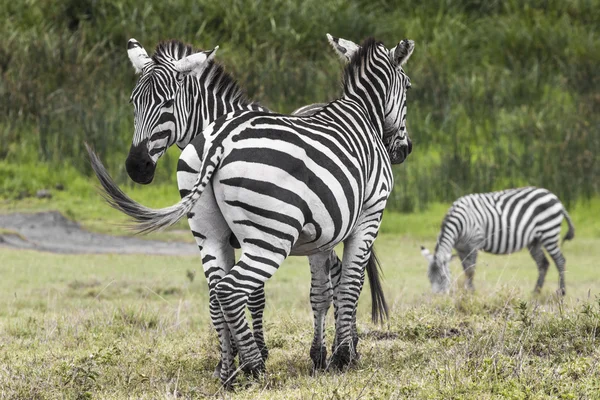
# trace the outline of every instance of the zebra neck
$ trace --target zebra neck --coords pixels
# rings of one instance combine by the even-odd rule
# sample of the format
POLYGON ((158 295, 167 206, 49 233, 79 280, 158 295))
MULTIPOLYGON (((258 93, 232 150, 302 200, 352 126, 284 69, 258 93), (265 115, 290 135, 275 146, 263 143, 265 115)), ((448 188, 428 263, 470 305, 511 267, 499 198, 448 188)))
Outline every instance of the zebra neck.
POLYGON ((376 135, 380 138, 383 136, 383 109, 381 104, 374 103, 368 95, 368 91, 361 89, 357 89, 358 92, 345 93, 343 100, 357 104, 359 109, 363 112, 368 122, 372 125, 375 130, 376 135))
POLYGON ((358 103, 360 107, 367 116, 367 118, 375 128, 378 135, 382 137, 383 133, 385 110, 385 104, 389 82, 381 82, 381 77, 377 75, 374 71, 380 69, 374 65, 373 59, 375 48, 363 49, 371 55, 365 57, 362 64, 358 65, 354 60, 346 67, 344 81, 343 97, 344 99, 358 103))
POLYGON ((186 91, 187 95, 181 106, 187 116, 178 122, 185 125, 176 130, 179 134, 176 140, 178 147, 183 148, 193 139, 202 133, 205 128, 217 119, 232 111, 247 110, 268 111, 265 107, 261 107, 258 103, 249 101, 235 81, 227 74, 219 64, 214 63, 201 75, 188 80, 186 91))
POLYGON ((437 241, 434 257, 439 260, 449 259, 450 258, 458 236, 458 233, 454 231, 453 226, 447 226, 445 221, 437 241))

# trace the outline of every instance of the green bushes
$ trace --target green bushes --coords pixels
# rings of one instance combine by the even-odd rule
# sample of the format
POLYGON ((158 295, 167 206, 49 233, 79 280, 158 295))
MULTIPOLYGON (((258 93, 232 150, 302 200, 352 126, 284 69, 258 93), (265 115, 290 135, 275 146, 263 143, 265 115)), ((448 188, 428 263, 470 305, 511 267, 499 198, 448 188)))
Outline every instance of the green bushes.
MULTIPOLYGON (((247 90, 250 96, 273 109, 285 113, 307 103, 328 101, 338 94, 342 66, 326 43, 325 32, 358 41, 372 34, 390 46, 406 36, 417 41, 417 50, 406 68, 414 84, 409 96, 408 122, 415 148, 406 164, 397 168, 396 190, 389 206, 405 212, 425 208, 430 201, 450 201, 463 194, 521 185, 542 185, 554 191, 567 203, 597 195, 600 189, 600 116, 599 77, 596 66, 600 65, 600 0, 553 1, 407 1, 355 1, 279 0, 275 1, 207 0, 138 3, 131 0, 31 1, 26 5, 15 1, 0 9, 2 41, 0 47, 0 157, 15 165, 41 160, 57 168, 72 166, 84 174, 90 174, 82 149, 84 139, 93 143, 121 184, 128 182, 123 163, 132 135, 132 112, 128 100, 136 79, 124 49, 128 37, 138 38, 150 52, 160 39, 178 38, 205 49, 220 44, 218 58, 247 90)), ((162 178, 173 184, 175 156, 161 162, 162 178)), ((0 195, 12 196, 19 190, 12 185, 0 195)))

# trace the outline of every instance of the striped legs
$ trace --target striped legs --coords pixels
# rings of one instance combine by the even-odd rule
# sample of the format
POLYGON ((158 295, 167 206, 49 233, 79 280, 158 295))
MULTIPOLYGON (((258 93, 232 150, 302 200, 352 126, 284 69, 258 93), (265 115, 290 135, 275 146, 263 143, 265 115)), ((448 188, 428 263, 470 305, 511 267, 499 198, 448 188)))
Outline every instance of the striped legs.
POLYGON ((330 362, 334 367, 343 368, 356 358, 355 339, 355 329, 356 307, 364 279, 364 270, 371 254, 371 248, 375 235, 370 235, 366 232, 359 232, 344 241, 344 254, 339 282, 334 288, 334 300, 337 304, 336 329, 336 334, 334 342, 334 353, 330 362))
POLYGON ((248 308, 250 312, 252 320, 252 329, 254 334, 254 338, 259 349, 264 363, 268 357, 268 349, 265 343, 263 327, 263 314, 266 301, 265 297, 264 284, 250 294, 248 301, 248 308))
POLYGON ((478 251, 476 248, 469 248, 465 249, 457 249, 458 254, 466 277, 465 285, 465 289, 472 291, 474 291, 473 279, 475 272, 475 268, 477 259, 478 251))
POLYGON ((324 343, 325 329, 325 321, 328 310, 332 302, 333 292, 330 277, 331 267, 340 261, 333 250, 332 251, 315 254, 309 257, 309 261, 311 272, 311 279, 310 300, 314 317, 314 336, 310 351, 310 356, 313 362, 313 370, 324 369, 326 366, 327 351, 324 343))
POLYGON ((558 270, 559 276, 559 289, 558 293, 563 296, 566 294, 565 277, 565 270, 566 260, 561 251, 559 247, 558 232, 552 239, 544 240, 543 239, 542 244, 553 260, 558 270))
POLYGON ((539 274, 538 279, 536 283, 534 291, 538 293, 540 292, 544 284, 545 279, 549 266, 549 262, 544 253, 542 249, 541 243, 538 241, 536 241, 530 245, 529 250, 532 257, 535 261, 537 265, 539 274))
MULTIPOLYGON (((335 262, 332 266, 330 274, 333 288, 334 320, 337 321, 338 315, 338 304, 336 288, 338 287, 340 281, 342 268, 342 261, 336 257, 335 262)), ((352 315, 352 337, 353 347, 356 352, 359 339, 358 335, 356 319, 356 308, 352 315)), ((364 268, 361 275, 360 288, 360 292, 362 292, 362 286, 363 288, 365 273, 364 275, 364 268)), ((334 354, 337 347, 335 340, 332 344, 332 354, 334 354)), ((356 358, 358 358, 360 354, 356 353, 356 358)))
MULTIPOLYGON (((217 239, 218 235, 214 238, 204 233, 211 230, 206 227, 212 227, 215 233, 219 232, 218 228, 223 221, 217 221, 217 218, 205 218, 200 221, 193 217, 188 219, 189 224, 201 252, 203 269, 209 288, 209 310, 212 323, 218 335, 221 349, 221 359, 215 370, 215 375, 219 376, 226 375, 230 375, 235 369, 233 362, 236 350, 231 342, 230 333, 222 313, 215 288, 218 283, 235 261, 234 249, 229 245, 227 241, 217 239)), ((221 214, 212 214, 219 216, 221 214)))
MULTIPOLYGON (((242 243, 243 252, 239 260, 231 270, 217 284, 215 288, 217 298, 225 319, 239 352, 240 366, 242 371, 255 375, 264 370, 264 362, 252 332, 245 317, 245 311, 250 295, 262 286, 272 276, 286 256, 278 252, 271 253, 263 247, 253 255, 242 243)), ((227 383, 231 377, 226 369, 222 369, 221 380, 227 383)), ((223 353, 223 357, 230 357, 230 359, 222 359, 222 363, 233 364, 233 357, 228 353, 223 353)))

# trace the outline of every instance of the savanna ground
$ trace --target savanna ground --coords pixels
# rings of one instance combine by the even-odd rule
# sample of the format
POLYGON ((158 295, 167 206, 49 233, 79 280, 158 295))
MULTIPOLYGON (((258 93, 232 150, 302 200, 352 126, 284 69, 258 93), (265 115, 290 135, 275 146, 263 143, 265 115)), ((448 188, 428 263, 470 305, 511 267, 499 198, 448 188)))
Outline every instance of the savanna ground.
MULTIPOLYGON (((429 295, 425 261, 420 254, 421 243, 433 248, 437 229, 447 205, 435 205, 422 214, 386 214, 384 229, 376 244, 385 274, 384 288, 391 308, 391 318, 383 327, 370 324, 368 286, 360 300, 359 323, 361 360, 347 372, 325 372, 312 376, 308 352, 312 336, 312 317, 309 304, 309 270, 305 258, 290 258, 267 285, 266 336, 270 352, 266 374, 257 380, 240 377, 234 392, 224 392, 212 373, 218 359, 218 341, 211 328, 207 304, 207 289, 202 275, 199 257, 178 257, 127 255, 62 255, 0 248, 0 396, 10 398, 197 398, 215 396, 225 398, 538 398, 597 398, 600 391, 600 353, 597 342, 600 337, 600 274, 595 270, 600 253, 600 227, 597 220, 599 202, 579 205, 572 213, 577 228, 576 239, 563 245, 567 261, 567 297, 556 298, 557 272, 552 264, 542 295, 535 296, 531 293, 538 272, 527 251, 504 257, 482 254, 476 271, 476 295, 461 290, 463 279, 458 261, 451 264, 456 290, 448 297, 429 295)), ((57 193, 54 199, 3 203, 1 212, 57 208, 95 230, 124 232, 114 224, 124 220, 94 197, 80 205, 67 194, 57 193)), ((160 187, 130 193, 144 203, 161 203, 160 187)), ((327 333, 328 347, 333 337, 333 318, 329 316, 327 333)), ((188 237, 177 232, 161 234, 163 238, 188 237)))

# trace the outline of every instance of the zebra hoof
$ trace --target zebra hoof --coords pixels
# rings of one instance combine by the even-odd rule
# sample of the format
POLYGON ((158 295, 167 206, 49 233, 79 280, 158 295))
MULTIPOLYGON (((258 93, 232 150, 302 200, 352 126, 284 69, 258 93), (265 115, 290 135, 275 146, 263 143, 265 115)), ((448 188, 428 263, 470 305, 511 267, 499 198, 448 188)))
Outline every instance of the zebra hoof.
POLYGON ((265 363, 261 360, 263 359, 257 359, 259 360, 248 361, 250 362, 245 362, 241 369, 245 374, 256 378, 257 377, 265 371, 265 363))
POLYGON ((313 371, 324 370, 327 365, 327 351, 325 345, 320 347, 311 347, 310 352, 310 356, 313 363, 313 371))
POLYGON ((357 357, 356 353, 352 351, 349 344, 344 345, 340 345, 336 350, 332 356, 330 362, 330 366, 335 369, 341 370, 351 364, 357 357))
POLYGON ((237 373, 235 366, 233 366, 231 370, 225 371, 221 371, 219 375, 223 387, 227 390, 231 390, 233 389, 237 373))

